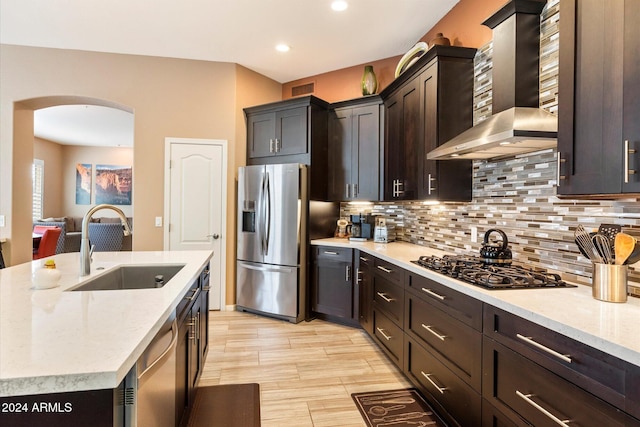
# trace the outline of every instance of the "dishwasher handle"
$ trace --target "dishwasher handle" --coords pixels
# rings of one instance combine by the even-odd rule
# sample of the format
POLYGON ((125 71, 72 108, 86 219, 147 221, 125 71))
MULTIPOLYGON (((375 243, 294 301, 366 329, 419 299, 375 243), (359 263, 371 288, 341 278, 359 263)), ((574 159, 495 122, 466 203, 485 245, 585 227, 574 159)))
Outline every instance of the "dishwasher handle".
POLYGON ((155 366, 163 361, 171 355, 171 351, 175 348, 178 338, 177 319, 174 319, 171 326, 172 338, 170 343, 165 350, 161 353, 159 357, 150 364, 143 372, 138 375, 138 383, 142 380, 144 376, 148 374, 155 366))

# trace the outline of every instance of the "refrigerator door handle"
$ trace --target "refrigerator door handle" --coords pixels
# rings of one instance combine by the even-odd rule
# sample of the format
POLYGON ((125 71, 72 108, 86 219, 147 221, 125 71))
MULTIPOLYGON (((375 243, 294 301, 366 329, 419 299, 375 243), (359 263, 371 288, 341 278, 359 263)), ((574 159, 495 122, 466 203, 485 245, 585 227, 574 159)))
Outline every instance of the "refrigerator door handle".
POLYGON ((239 265, 246 269, 260 271, 268 271, 284 273, 292 273, 294 270, 294 268, 281 266, 272 266, 263 264, 261 265, 254 265, 247 263, 242 262, 238 261, 239 265))
POLYGON ((266 216, 265 212, 266 204, 265 198, 266 190, 266 172, 264 172, 262 176, 262 180, 261 184, 259 200, 260 200, 260 210, 259 208, 260 216, 258 230, 259 230, 260 236, 259 235, 261 250, 261 254, 265 256, 266 246, 266 241, 265 237, 266 233, 266 216))
POLYGON ((264 218, 265 234, 265 249, 264 254, 268 256, 269 250, 269 246, 271 230, 271 185, 269 171, 266 174, 266 184, 265 186, 266 190, 264 195, 265 203, 265 209, 264 207, 265 214, 264 218))

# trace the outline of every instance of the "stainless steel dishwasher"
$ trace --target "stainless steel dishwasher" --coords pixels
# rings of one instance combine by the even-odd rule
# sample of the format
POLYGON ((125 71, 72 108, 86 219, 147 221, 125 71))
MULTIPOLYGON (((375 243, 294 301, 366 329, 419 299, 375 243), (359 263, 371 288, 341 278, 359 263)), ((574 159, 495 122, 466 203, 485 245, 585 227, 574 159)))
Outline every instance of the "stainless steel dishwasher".
POLYGON ((138 427, 173 427, 175 423, 176 393, 176 347, 178 336, 177 323, 175 311, 164 324, 127 376, 126 382, 129 393, 125 399, 124 406, 125 426, 138 427))

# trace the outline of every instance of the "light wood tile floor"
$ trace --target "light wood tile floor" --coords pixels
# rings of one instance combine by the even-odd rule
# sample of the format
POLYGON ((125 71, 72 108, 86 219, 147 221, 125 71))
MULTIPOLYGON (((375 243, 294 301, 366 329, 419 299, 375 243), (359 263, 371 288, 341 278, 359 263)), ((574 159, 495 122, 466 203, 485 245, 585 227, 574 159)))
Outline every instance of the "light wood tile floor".
POLYGON ((365 426, 351 397, 351 393, 412 387, 406 378, 362 330, 318 320, 296 324, 246 313, 211 311, 210 316, 210 333, 208 354, 199 385, 208 385, 256 382, 260 384, 261 404, 261 421, 263 427, 333 427, 365 426))

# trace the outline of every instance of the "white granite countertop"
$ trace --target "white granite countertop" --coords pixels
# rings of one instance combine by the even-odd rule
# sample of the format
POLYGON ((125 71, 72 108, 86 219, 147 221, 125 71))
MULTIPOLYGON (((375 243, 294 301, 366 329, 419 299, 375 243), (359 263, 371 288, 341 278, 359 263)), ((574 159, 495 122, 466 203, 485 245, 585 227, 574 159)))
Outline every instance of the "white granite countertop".
POLYGON ((193 281, 212 256, 212 251, 188 251, 180 252, 159 251, 155 252, 94 252, 90 276, 79 278, 79 253, 62 254, 0 270, 0 397, 113 388, 117 387, 177 305, 193 281), (104 291, 65 291, 121 264, 154 264, 186 264, 163 288, 104 291), (44 290, 33 289, 31 273, 42 266, 46 259, 54 259, 62 275, 58 287, 44 290))
POLYGON ((355 248, 397 265, 412 272, 434 280, 460 292, 531 321, 640 367, 640 340, 637 333, 640 328, 640 298, 628 298, 627 303, 612 303, 599 301, 592 297, 590 287, 582 285, 575 288, 534 289, 516 290, 489 290, 460 281, 426 269, 410 262, 422 255, 444 255, 444 252, 423 246, 402 242, 395 242, 386 244, 370 242, 351 242, 345 239, 332 238, 311 241, 311 245, 320 245, 355 248))

